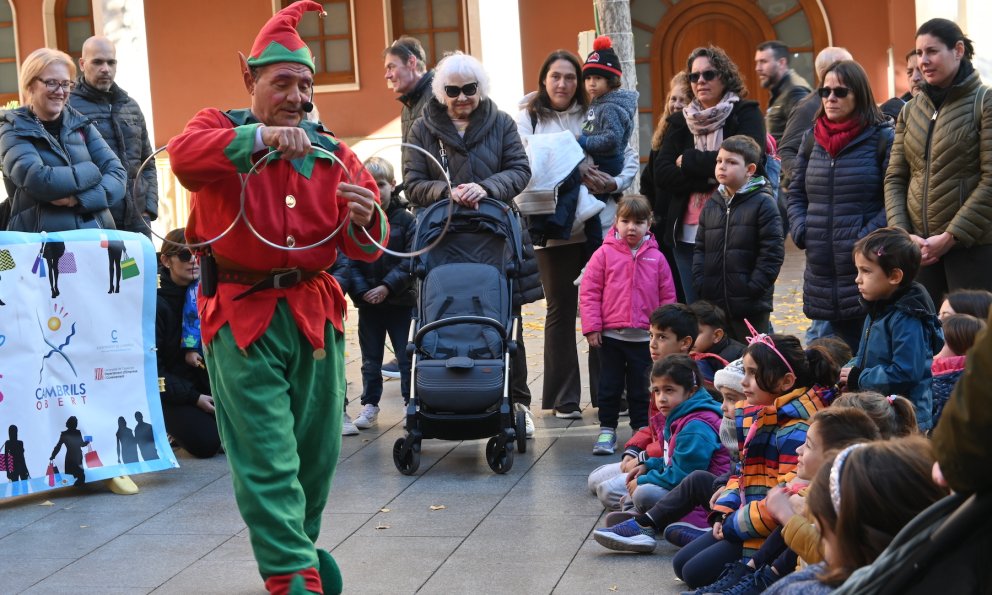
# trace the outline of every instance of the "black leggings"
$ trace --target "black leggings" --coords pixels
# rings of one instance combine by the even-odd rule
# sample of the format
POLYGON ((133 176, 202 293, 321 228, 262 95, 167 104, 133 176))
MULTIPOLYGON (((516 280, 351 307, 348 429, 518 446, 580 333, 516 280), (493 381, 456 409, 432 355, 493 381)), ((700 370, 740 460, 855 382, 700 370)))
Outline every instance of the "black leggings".
POLYGON ((711 532, 697 538, 682 548, 673 558, 673 568, 676 576, 684 581, 690 588, 695 589, 713 583, 718 579, 726 564, 741 560, 743 553, 742 544, 729 542, 725 539, 717 540, 711 532))
POLYGON ((767 565, 773 568, 780 578, 794 571, 797 563, 798 555, 788 547, 782 535, 782 527, 777 527, 765 540, 759 549, 752 557, 755 568, 767 565))
POLYGON ((659 531, 663 531, 668 525, 681 519, 690 513, 697 506, 708 507, 709 500, 714 492, 714 483, 716 476, 704 470, 697 470, 692 472, 687 476, 674 488, 662 497, 647 513, 652 522, 659 531))

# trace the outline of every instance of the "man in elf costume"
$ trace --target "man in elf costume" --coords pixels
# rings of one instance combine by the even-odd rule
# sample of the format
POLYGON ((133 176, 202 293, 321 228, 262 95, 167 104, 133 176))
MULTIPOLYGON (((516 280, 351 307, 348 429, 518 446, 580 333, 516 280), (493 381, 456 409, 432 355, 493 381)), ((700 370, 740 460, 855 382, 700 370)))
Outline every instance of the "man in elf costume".
POLYGON ((337 282, 325 271, 333 263, 338 247, 350 258, 371 262, 380 255, 359 227, 381 243, 388 237, 387 222, 376 208, 378 187, 352 152, 318 125, 302 118, 312 96, 314 61, 295 28, 305 11, 322 11, 318 3, 302 0, 282 9, 262 28, 247 59, 242 56, 243 79, 251 98, 251 109, 225 111, 209 108, 200 111, 168 145, 173 171, 185 187, 193 192, 187 236, 189 242, 204 242, 221 235, 239 214, 242 175, 271 148, 282 154, 260 166, 247 182, 244 217, 267 241, 289 248, 317 243, 350 218, 336 238, 310 250, 288 251, 265 245, 241 220, 203 256, 202 297, 199 301, 202 340, 216 404, 216 415, 221 437, 229 461, 238 507, 247 525, 259 569, 269 593, 341 593, 341 573, 329 553, 315 546, 339 452, 345 386, 342 325, 345 301, 337 282), (311 150, 312 145, 333 152, 347 170, 324 153, 311 150), (210 288, 209 272, 216 262, 216 289, 210 288))

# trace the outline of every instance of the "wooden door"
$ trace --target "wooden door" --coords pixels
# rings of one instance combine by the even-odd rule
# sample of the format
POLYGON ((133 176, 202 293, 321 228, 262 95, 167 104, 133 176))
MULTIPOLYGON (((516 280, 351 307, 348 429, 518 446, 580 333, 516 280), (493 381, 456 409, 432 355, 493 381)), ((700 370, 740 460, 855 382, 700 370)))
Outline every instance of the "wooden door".
POLYGON ((675 73, 686 68, 686 60, 693 49, 702 46, 713 45, 721 47, 737 65, 748 91, 747 97, 759 101, 763 111, 767 105, 770 94, 760 86, 754 67, 754 57, 757 45, 766 40, 775 39, 775 32, 765 15, 758 10, 754 3, 732 0, 725 0, 720 2, 680 2, 665 16, 666 26, 658 28, 657 33, 652 71, 661 73, 660 90, 656 97, 656 113, 661 113, 668 90, 668 84, 675 73))

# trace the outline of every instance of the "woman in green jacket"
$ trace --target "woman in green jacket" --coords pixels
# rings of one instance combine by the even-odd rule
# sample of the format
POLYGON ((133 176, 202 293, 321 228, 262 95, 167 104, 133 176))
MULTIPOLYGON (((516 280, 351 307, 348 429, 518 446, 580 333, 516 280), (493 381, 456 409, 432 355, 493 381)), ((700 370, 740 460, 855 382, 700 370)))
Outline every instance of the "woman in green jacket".
POLYGON ((908 230, 921 248, 923 265, 917 280, 925 286, 936 303, 949 291, 966 288, 992 289, 992 278, 983 268, 992 258, 992 93, 988 93, 972 63, 974 45, 954 22, 938 18, 926 22, 916 32, 916 49, 924 79, 923 91, 906 104, 899 116, 885 181, 885 199, 888 224, 908 230))

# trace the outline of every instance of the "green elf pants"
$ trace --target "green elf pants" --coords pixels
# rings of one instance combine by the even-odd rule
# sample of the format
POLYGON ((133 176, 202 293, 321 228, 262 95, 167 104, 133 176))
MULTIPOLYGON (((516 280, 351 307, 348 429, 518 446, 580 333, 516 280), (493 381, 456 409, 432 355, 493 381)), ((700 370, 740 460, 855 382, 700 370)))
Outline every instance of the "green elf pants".
POLYGON ((343 337, 327 322, 325 332, 326 358, 314 359, 315 351, 298 329, 285 301, 279 301, 267 331, 244 351, 237 347, 229 326, 222 327, 207 347, 207 361, 220 436, 229 462, 237 505, 249 529, 254 554, 263 579, 319 566, 315 544, 339 454, 343 405, 346 388, 343 337))

